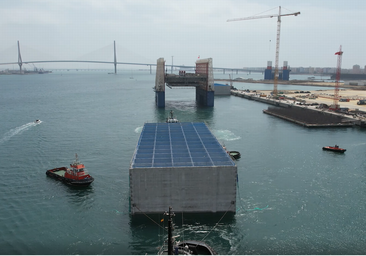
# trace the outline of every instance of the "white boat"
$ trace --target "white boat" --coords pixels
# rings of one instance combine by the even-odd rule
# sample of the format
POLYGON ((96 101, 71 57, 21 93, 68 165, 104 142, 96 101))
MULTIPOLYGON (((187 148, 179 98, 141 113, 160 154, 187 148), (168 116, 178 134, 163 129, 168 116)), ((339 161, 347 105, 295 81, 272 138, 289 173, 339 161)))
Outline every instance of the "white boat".
POLYGON ((166 119, 166 123, 178 123, 179 122, 178 119, 174 118, 172 109, 170 112, 170 117, 169 117, 166 119))
POLYGON ((37 119, 34 123, 38 124, 41 123, 41 120, 37 119))

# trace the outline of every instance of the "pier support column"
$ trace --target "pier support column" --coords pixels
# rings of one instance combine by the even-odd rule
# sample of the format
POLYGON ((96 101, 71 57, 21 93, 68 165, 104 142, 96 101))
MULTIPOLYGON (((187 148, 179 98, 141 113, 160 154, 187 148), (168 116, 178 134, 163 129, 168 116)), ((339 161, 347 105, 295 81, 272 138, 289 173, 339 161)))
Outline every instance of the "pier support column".
POLYGON ((209 107, 213 107, 214 105, 214 91, 207 91, 199 87, 196 87, 196 101, 199 105, 209 107))
POLYGON ((159 108, 165 108, 165 92, 163 91, 156 91, 155 94, 155 98, 156 106, 159 108))
POLYGON ((155 89, 154 87, 155 93, 155 98, 156 106, 159 108, 165 108, 165 72, 164 74, 165 67, 165 63, 164 58, 159 58, 157 61, 156 74, 155 89))
POLYGON ((214 84, 213 69, 212 58, 207 58, 209 59, 203 59, 196 61, 196 74, 200 74, 204 76, 207 76, 207 80, 205 82, 201 82, 199 86, 196 87, 196 101, 199 105, 209 107, 213 107, 214 105, 214 84))

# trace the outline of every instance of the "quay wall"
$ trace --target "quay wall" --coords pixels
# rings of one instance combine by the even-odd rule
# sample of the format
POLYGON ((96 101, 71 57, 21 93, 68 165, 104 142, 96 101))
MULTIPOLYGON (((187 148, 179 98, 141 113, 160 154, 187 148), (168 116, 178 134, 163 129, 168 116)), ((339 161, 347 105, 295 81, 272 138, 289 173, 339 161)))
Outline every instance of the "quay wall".
POLYGON ((266 110, 263 110, 263 113, 265 113, 303 126, 311 128, 314 127, 349 127, 355 125, 353 121, 342 118, 343 117, 333 115, 329 113, 317 111, 310 109, 301 108, 297 107, 285 109, 285 108, 280 109, 278 108, 270 107, 266 110))
POLYGON ((245 93, 237 91, 232 90, 231 95, 257 101, 282 108, 282 110, 269 107, 268 110, 263 110, 263 113, 269 114, 307 127, 341 127, 357 125, 362 127, 366 127, 366 122, 359 119, 348 116, 344 116, 343 114, 305 107, 296 105, 286 100, 278 100, 270 98, 265 97, 261 97, 253 93, 245 93))

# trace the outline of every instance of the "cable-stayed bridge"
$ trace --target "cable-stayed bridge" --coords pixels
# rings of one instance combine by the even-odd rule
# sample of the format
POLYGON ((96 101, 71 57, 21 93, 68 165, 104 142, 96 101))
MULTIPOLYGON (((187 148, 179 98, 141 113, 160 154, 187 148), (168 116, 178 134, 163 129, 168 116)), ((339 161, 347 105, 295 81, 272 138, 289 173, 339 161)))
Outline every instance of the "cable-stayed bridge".
MULTIPOLYGON (((0 63, 0 65, 19 65, 19 73, 23 73, 22 67, 24 63, 25 64, 50 63, 84 63, 107 64, 114 64, 114 73, 117 74, 117 65, 126 65, 147 66, 150 68, 150 73, 152 73, 152 67, 157 66, 157 64, 155 63, 128 62, 121 62, 117 61, 116 50, 116 45, 114 40, 114 60, 112 61, 85 60, 39 60, 23 61, 21 55, 19 40, 17 43, 18 51, 18 62, 12 62, 0 63)), ((217 67, 213 67, 214 70, 222 70, 225 75, 226 71, 236 72, 237 75, 239 71, 240 72, 258 72, 263 73, 265 68, 233 68, 217 67)), ((174 69, 172 68, 192 69, 196 68, 196 66, 166 64, 164 67, 174 69)))

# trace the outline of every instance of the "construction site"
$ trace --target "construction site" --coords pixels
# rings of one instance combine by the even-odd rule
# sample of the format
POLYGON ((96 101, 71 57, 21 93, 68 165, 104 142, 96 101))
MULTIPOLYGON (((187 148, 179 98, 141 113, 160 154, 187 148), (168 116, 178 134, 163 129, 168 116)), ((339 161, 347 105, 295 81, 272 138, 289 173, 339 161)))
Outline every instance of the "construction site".
POLYGON ((286 16, 298 16, 300 12, 281 14, 281 7, 279 7, 279 13, 272 15, 253 16, 244 18, 231 19, 226 21, 237 21, 277 17, 276 51, 274 73, 272 70, 272 63, 268 62, 265 72, 265 80, 259 82, 273 83, 273 90, 269 91, 232 90, 230 94, 237 96, 270 104, 275 106, 262 111, 265 113, 308 127, 328 127, 349 126, 358 125, 362 127, 366 127, 366 91, 344 91, 340 95, 340 85, 341 67, 343 52, 341 46, 335 54, 337 57, 337 69, 334 86, 334 90, 317 92, 303 91, 278 91, 278 82, 282 83, 293 84, 289 79, 289 72, 286 61, 284 65, 281 75, 279 69, 280 35, 281 27, 281 17, 286 16))
POLYGON ((366 90, 340 89, 336 100, 334 94, 335 89, 329 90, 314 90, 308 91, 280 90, 277 97, 273 97, 273 90, 258 90, 254 91, 246 90, 232 90, 231 95, 265 103, 275 106, 263 111, 265 113, 308 127, 318 127, 357 126, 366 127, 366 90))

